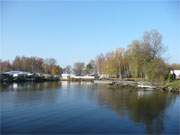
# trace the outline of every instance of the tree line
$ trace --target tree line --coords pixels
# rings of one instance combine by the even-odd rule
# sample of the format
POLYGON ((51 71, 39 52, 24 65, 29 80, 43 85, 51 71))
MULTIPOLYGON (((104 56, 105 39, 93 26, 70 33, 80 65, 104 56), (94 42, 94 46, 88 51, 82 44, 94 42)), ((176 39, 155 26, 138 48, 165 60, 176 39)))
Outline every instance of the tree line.
POLYGON ((139 78, 151 81, 159 81, 161 82, 169 78, 169 71, 172 69, 180 69, 180 64, 168 64, 163 57, 164 52, 165 54, 166 48, 162 42, 162 35, 156 30, 152 30, 150 31, 145 32, 140 40, 135 40, 130 43, 126 49, 124 48, 118 48, 113 51, 105 53, 105 54, 102 53, 99 55, 93 60, 91 60, 86 64, 83 62, 78 62, 74 63, 73 68, 69 65, 64 68, 63 69, 63 73, 75 73, 76 75, 91 74, 102 76, 109 78, 122 78, 120 79, 127 78, 139 78))
POLYGON ((58 65, 55 59, 53 58, 44 59, 39 57, 29 57, 21 56, 17 56, 12 62, 8 61, 4 61, 0 60, 0 70, 1 74, 3 72, 14 70, 30 72, 40 73, 44 73, 49 74, 58 75, 62 72, 62 68, 58 65))
POLYGON ((73 73, 77 75, 88 75, 86 74, 91 75, 93 75, 97 73, 96 70, 96 65, 95 60, 91 60, 86 64, 83 62, 75 62, 73 66, 73 67, 69 65, 64 68, 63 69, 63 73, 67 73, 69 74, 73 73))
POLYGON ((104 54, 100 54, 96 59, 97 72, 101 74, 105 74, 122 78, 124 77, 141 78, 146 79, 152 81, 157 80, 161 81, 165 80, 169 72, 169 66, 165 61, 162 56, 165 51, 165 48, 162 42, 162 35, 156 30, 150 30, 152 31, 145 32, 141 40, 135 40, 129 45, 127 49, 121 48, 119 48, 114 51, 104 54))
POLYGON ((17 56, 12 62, 0 60, 0 71, 3 72, 13 70, 19 70, 23 71, 43 73, 54 74, 69 73, 67 74, 73 73, 77 75, 96 75, 108 77, 123 78, 138 78, 145 79, 151 81, 163 81, 168 78, 170 68, 171 69, 180 69, 180 64, 174 64, 170 65, 164 60, 163 55, 166 49, 162 42, 162 35, 156 30, 153 30, 145 32, 140 40, 135 40, 126 48, 118 48, 113 51, 98 55, 94 60, 90 60, 86 65, 84 62, 78 62, 74 63, 73 67, 69 65, 62 69, 53 58, 45 59, 38 57, 33 57, 17 56))

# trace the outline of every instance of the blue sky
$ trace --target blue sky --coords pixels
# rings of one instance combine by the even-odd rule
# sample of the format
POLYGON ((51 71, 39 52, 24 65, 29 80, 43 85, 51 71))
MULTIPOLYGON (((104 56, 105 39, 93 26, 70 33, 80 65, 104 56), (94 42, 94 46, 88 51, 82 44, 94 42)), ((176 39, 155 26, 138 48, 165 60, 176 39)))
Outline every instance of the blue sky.
POLYGON ((10 1, 3 0, 0 5, 1 9, 1 37, 0 54, 1 58, 5 60, 9 59, 12 60, 16 55, 37 56, 45 58, 52 57, 56 59, 60 65, 64 66, 68 64, 72 64, 77 61, 87 62, 91 59, 95 58, 98 54, 108 52, 120 47, 127 48, 128 44, 130 44, 132 40, 141 39, 143 32, 153 29, 157 29, 163 36, 163 44, 167 47, 167 51, 164 56, 169 63, 180 63, 180 2, 176 1, 141 1, 113 1, 113 2, 106 0, 85 2, 81 1, 44 1, 22 0, 16 1, 8 0, 10 1))

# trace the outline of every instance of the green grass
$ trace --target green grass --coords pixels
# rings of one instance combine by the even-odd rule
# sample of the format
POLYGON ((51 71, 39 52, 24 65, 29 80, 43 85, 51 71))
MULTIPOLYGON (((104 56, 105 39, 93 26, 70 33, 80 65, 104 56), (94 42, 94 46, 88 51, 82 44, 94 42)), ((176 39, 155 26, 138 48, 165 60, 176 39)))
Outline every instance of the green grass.
POLYGON ((176 90, 180 91, 180 80, 176 80, 171 82, 170 82, 165 85, 165 87, 170 88, 174 90, 176 90))

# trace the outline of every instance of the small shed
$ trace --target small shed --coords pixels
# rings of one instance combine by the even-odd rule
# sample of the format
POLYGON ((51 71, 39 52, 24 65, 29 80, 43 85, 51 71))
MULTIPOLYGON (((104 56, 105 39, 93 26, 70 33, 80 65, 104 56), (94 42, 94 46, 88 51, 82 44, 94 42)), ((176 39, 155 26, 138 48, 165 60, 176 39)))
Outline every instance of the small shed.
POLYGON ((173 74, 174 73, 176 77, 176 79, 180 79, 180 70, 171 70, 171 72, 169 73, 173 74))

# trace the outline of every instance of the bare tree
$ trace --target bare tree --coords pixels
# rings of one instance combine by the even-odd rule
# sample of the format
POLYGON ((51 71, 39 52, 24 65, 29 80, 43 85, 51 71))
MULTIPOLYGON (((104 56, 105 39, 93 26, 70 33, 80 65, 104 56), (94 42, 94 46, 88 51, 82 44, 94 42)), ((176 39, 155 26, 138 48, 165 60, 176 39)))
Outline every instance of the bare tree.
POLYGON ((97 56, 96 61, 96 69, 98 74, 102 74, 103 72, 104 67, 103 67, 105 62, 105 58, 103 54, 99 54, 101 55, 97 56))
POLYGON ((165 49, 162 43, 162 35, 156 30, 150 30, 152 31, 146 32, 144 33, 143 38, 143 44, 145 49, 147 49, 147 50, 150 54, 152 58, 152 59, 159 58, 160 58, 161 55, 164 50, 165 52, 165 49))
POLYGON ((84 68, 85 64, 82 62, 76 62, 74 65, 73 70, 76 75, 82 75, 84 68))
POLYGON ((10 62, 8 61, 4 61, 0 60, 0 72, 5 72, 11 70, 12 70, 12 66, 10 62))
POLYGON ((72 73, 72 67, 70 65, 66 66, 63 70, 63 72, 68 74, 72 73))

